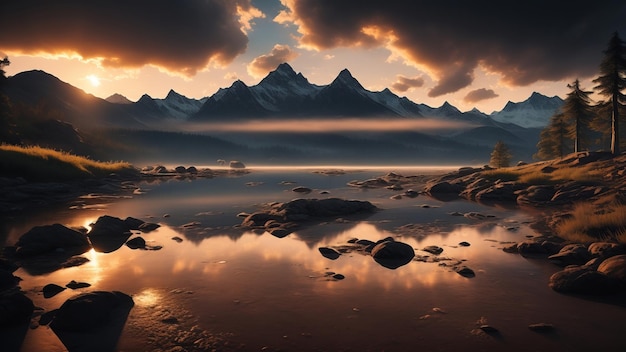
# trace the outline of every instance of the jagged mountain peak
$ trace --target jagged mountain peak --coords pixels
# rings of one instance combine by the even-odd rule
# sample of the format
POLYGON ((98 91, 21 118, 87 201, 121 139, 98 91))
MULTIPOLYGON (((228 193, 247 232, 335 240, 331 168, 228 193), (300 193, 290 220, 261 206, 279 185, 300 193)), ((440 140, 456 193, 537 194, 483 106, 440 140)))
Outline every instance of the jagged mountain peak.
POLYGON ((129 99, 122 95, 118 93, 115 93, 105 99, 107 101, 111 103, 118 104, 132 104, 132 100, 131 102, 129 99))
POLYGON ((270 74, 273 72, 285 74, 289 76, 293 76, 297 74, 295 72, 293 69, 289 64, 285 62, 278 65, 275 71, 270 72, 270 74))
POLYGON ((365 90, 365 88, 352 76, 351 72, 347 69, 342 69, 333 82, 329 85, 331 86, 342 85, 356 88, 360 90, 365 90))

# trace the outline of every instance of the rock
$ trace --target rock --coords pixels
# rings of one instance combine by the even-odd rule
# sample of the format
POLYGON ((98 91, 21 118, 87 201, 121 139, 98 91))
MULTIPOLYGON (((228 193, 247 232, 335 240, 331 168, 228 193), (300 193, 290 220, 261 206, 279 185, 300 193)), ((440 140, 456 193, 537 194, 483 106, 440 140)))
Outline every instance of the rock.
POLYGON ((475 277, 475 272, 471 269, 470 268, 465 266, 463 266, 455 268, 455 272, 462 276, 469 278, 471 278, 475 277))
POLYGON ((299 186, 294 188, 293 187, 292 191, 298 193, 308 193, 312 192, 312 189, 307 187, 299 186))
POLYGON ((594 242, 589 245, 588 250, 589 254, 593 257, 606 258, 622 254, 626 254, 626 247, 624 244, 620 244, 609 242, 594 242))
POLYGON ((597 271, 606 275, 611 278, 615 279, 617 281, 622 285, 626 285, 626 255, 617 255, 604 260, 598 267, 597 271))
POLYGON ((125 243, 126 245, 127 246, 132 249, 145 249, 146 247, 146 241, 141 237, 139 236, 129 240, 125 243))
POLYGON ((187 171, 186 167, 182 166, 179 166, 175 167, 174 171, 177 173, 186 173, 187 171))
POLYGON ((336 274, 332 275, 332 278, 336 280, 341 280, 345 279, 345 276, 341 274, 336 274))
POLYGON ((410 198, 414 198, 418 196, 420 194, 416 191, 411 189, 407 190, 406 190, 403 195, 410 198))
POLYGON ((541 244, 541 243, 533 241, 523 241, 525 242, 518 243, 517 246, 517 252, 523 256, 528 255, 535 255, 539 254, 543 255, 547 254, 546 248, 544 248, 541 244))
POLYGON ((442 181, 444 182, 440 182, 432 184, 427 184, 425 188, 425 192, 431 195, 440 194, 459 194, 464 188, 463 186, 452 184, 446 181, 442 181))
POLYGON ((517 192, 517 198, 516 200, 518 204, 539 205, 543 205, 548 202, 552 199, 556 191, 553 185, 533 185, 524 190, 517 192))
POLYGON ((323 256, 329 259, 334 260, 335 260, 340 257, 341 254, 335 250, 331 248, 325 247, 321 247, 318 249, 322 255, 323 256))
POLYGON ((84 282, 78 282, 74 280, 73 280, 66 284, 66 287, 72 289, 76 289, 90 287, 91 285, 91 284, 84 282))
POLYGON ((21 280, 20 278, 13 275, 11 271, 0 269, 0 294, 5 291, 17 288, 18 284, 21 280))
POLYGON ((558 292, 565 293, 590 294, 606 294, 615 292, 617 288, 617 282, 613 279, 605 274, 587 267, 577 266, 572 266, 553 274, 550 278, 549 287, 558 292))
POLYGON ((139 230, 140 226, 142 226, 145 222, 142 220, 136 218, 130 217, 126 217, 128 218, 124 219, 124 223, 127 225, 128 229, 133 230, 139 230))
POLYGON ((587 262, 591 258, 589 253, 587 249, 584 245, 580 244, 570 244, 565 246, 557 253, 549 256, 548 259, 552 262, 556 264, 561 266, 576 265, 581 265, 587 262))
POLYGON ((415 254, 414 249, 408 244, 391 240, 387 240, 377 244, 372 248, 371 253, 376 262, 389 269, 395 269, 410 262, 414 258, 415 254))
POLYGON ((194 166, 189 166, 186 170, 187 173, 192 174, 196 174, 198 173, 198 169, 194 166))
POLYGON ((21 236, 16 243, 16 254, 21 257, 38 255, 61 250, 77 254, 85 253, 90 247, 89 241, 85 235, 77 231, 64 226, 60 224, 54 224, 52 225, 36 226, 21 236))
POLYGON ((128 222, 112 216, 105 215, 98 218, 87 235, 93 246, 96 251, 106 253, 113 252, 122 246, 131 235, 131 226, 137 225, 137 222, 131 218, 128 222))
POLYGON ((177 242, 178 243, 184 242, 183 241, 183 239, 182 238, 178 236, 175 236, 171 238, 173 240, 177 242))
POLYGON ((95 292, 84 293, 71 298, 64 302, 49 325, 55 332, 59 331, 85 332, 92 331, 110 322, 116 311, 121 310, 128 312, 132 307, 134 303, 131 297, 123 293, 116 291, 111 292, 105 291, 93 291, 95 292))
POLYGON ((499 334, 499 332, 495 327, 488 325, 484 324, 479 327, 479 329, 488 334, 493 335, 499 334))
POLYGON ((512 202, 517 200, 517 196, 516 192, 526 187, 516 182, 498 182, 492 186, 485 189, 477 193, 475 197, 477 201, 491 201, 512 202))
POLYGON ((141 232, 147 233, 155 230, 160 227, 160 225, 156 223, 146 223, 148 222, 144 223, 140 226, 139 226, 138 230, 143 231, 141 232))
POLYGON ((546 323, 534 323, 536 324, 531 324, 527 327, 531 330, 537 332, 545 333, 554 331, 554 325, 546 323))
MULTIPOLYGON (((32 300, 21 293, 13 293, 15 294, 4 295, 0 295, 0 327, 9 327, 27 323, 30 321, 34 308, 32 300)), ((8 346, 3 346, 4 349, 8 346)))
POLYGON ((422 250, 432 254, 437 255, 441 254, 443 252, 443 248, 434 245, 430 245, 423 248, 422 250))
POLYGON ((244 169, 247 167, 240 161, 232 160, 234 161, 230 161, 229 166, 232 169, 244 169))
POLYGON ((470 246, 470 243, 466 242, 467 241, 463 241, 459 243, 459 246, 466 247, 470 246))
POLYGON ((43 293, 44 298, 50 298, 65 290, 67 288, 54 284, 48 284, 44 286, 42 291, 43 293))

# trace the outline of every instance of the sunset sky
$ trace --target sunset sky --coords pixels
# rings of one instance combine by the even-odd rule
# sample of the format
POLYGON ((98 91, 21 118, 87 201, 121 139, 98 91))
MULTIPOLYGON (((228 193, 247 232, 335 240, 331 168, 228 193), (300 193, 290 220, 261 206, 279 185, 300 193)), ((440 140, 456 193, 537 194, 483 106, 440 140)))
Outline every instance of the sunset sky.
POLYGON ((626 2, 621 0, 579 1, 410 1, 264 0, 132 0, 121 2, 97 0, 11 0, 2 5, 0 16, 0 54, 8 56, 12 64, 6 68, 8 76, 27 70, 41 69, 102 99, 118 92, 135 102, 145 93, 155 98, 164 98, 170 89, 191 98, 209 96, 239 79, 251 87, 280 63, 287 62, 313 84, 328 85, 345 67, 369 90, 378 91, 387 87, 400 96, 436 107, 447 101, 464 111, 476 108, 487 113, 502 109, 507 101, 523 101, 534 91, 547 95, 566 97, 567 84, 579 77, 584 89, 591 90, 605 48, 612 34, 617 31, 626 40, 626 2))

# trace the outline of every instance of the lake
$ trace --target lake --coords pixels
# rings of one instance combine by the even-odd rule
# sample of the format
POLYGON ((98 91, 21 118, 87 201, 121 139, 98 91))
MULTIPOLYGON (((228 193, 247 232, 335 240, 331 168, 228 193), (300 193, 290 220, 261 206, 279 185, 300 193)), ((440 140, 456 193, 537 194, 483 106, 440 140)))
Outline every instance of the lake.
MULTIPOLYGON (((363 180, 393 171, 405 175, 445 173, 446 168, 362 168, 348 168, 338 173, 318 173, 316 168, 253 168, 249 173, 191 180, 159 179, 141 183, 135 195, 106 199, 84 197, 66 205, 19 214, 3 220, 3 237, 8 245, 33 226, 58 222, 70 226, 86 226, 104 214, 124 218, 130 216, 162 225, 158 230, 141 235, 150 245, 163 246, 161 250, 132 250, 124 245, 112 253, 85 252, 88 263, 42 275, 32 275, 20 268, 15 274, 24 280, 19 284, 36 305, 47 311, 57 308, 68 298, 88 290, 116 290, 131 295, 135 302, 119 340, 119 351, 217 350, 222 351, 478 351, 626 351, 623 320, 626 315, 624 299, 595 300, 556 293, 548 287, 549 276, 561 269, 544 259, 531 259, 501 251, 503 246, 536 234, 528 225, 534 215, 512 207, 490 207, 462 200, 444 202, 422 195, 412 198, 390 199, 401 191, 348 187, 350 180, 363 180), (237 214, 254 212, 267 203, 288 201, 298 197, 317 198, 335 197, 370 201, 381 210, 363 218, 329 219, 304 227, 283 238, 239 228, 242 218, 237 214), (334 261, 320 254, 319 247, 341 247, 354 238, 376 241, 388 237, 408 244, 416 249, 416 259, 396 269, 385 268, 361 252, 346 252, 334 261), (91 288, 64 291, 48 300, 41 293, 42 286, 53 283, 63 286, 71 280, 91 283, 91 288), (549 323, 557 328, 549 334, 530 331, 528 324, 549 323), (460 263, 474 270, 475 277, 460 276, 451 266, 460 263), (437 256, 421 250, 432 244, 444 249, 437 256), (290 191, 297 185, 314 189, 304 196, 290 191), (485 323, 499 330, 489 335, 478 328, 485 323), (488 217, 458 216, 475 211, 488 217), (334 279, 332 274, 342 274, 344 279, 334 279), (458 245, 464 240, 469 246, 458 245)), ((62 351, 67 350, 48 326, 32 327, 25 337, 22 351, 62 351)))

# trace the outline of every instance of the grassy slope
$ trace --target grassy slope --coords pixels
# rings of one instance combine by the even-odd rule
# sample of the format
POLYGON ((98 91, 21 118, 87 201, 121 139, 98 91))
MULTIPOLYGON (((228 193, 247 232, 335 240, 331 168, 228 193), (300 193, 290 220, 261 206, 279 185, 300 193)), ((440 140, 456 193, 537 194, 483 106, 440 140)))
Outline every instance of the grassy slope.
POLYGON ((112 173, 123 174, 133 174, 137 172, 128 162, 101 162, 59 151, 38 147, 24 147, 8 145, 0 145, 0 176, 9 177, 22 177, 29 181, 60 181, 104 177, 112 173))

